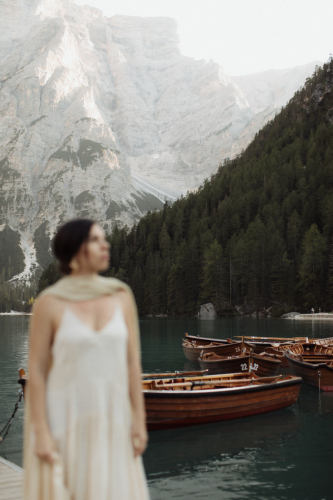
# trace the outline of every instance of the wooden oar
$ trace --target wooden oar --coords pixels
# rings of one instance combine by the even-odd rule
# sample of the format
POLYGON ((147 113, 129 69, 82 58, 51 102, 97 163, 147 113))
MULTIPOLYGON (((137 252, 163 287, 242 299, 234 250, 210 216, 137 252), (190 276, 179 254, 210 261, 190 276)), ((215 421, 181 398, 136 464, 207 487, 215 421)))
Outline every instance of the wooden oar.
POLYGON ((276 375, 278 376, 266 377, 248 378, 232 380, 214 381, 194 381, 193 383, 198 386, 203 385, 215 385, 232 383, 247 382, 251 383, 254 382, 268 382, 277 380, 282 378, 284 376, 282 375, 276 375))
POLYGON ((199 376, 209 371, 207 369, 202 371, 184 372, 159 373, 147 374, 142 374, 142 378, 147 378, 147 377, 151 378, 170 377, 170 378, 186 376, 193 375, 197 375, 199 376))
POLYGON ((303 358, 303 362, 313 364, 326 364, 333 361, 331 360, 333 359, 311 359, 303 358))
POLYGON ((303 359, 312 360, 333 360, 332 356, 324 356, 319 355, 315 356, 309 356, 302 354, 303 359))
MULTIPOLYGON (((207 370, 195 372, 176 372, 176 374, 171 373, 159 374, 158 373, 152 374, 154 378, 158 378, 161 376, 167 376, 171 378, 181 378, 182 375, 188 374, 192 374, 193 377, 199 377, 203 374, 209 371, 208 368, 207 370)), ((244 377, 245 373, 244 372, 240 372, 238 373, 226 374, 204 375, 204 377, 209 377, 209 380, 213 380, 215 379, 219 380, 222 378, 228 378, 232 375, 233 378, 237 379, 237 377, 244 377)), ((141 376, 146 377, 146 374, 141 376)), ((149 373, 148 376, 150 376, 149 373)), ((143 381, 146 382, 148 381, 143 381)))
POLYGON ((242 338, 252 340, 264 340, 271 341, 275 340, 287 342, 293 340, 304 340, 304 341, 308 339, 308 337, 299 337, 287 338, 269 337, 265 337, 245 336, 235 336, 235 338, 242 338))
POLYGON ((265 382, 274 381, 283 377, 283 375, 279 375, 275 377, 268 377, 248 378, 232 380, 224 380, 216 381, 212 380, 202 381, 197 381, 178 383, 165 384, 157 385, 155 381, 155 388, 157 389, 161 388, 162 389, 176 387, 192 387, 213 386, 242 383, 247 383, 249 384, 255 382, 265 382))

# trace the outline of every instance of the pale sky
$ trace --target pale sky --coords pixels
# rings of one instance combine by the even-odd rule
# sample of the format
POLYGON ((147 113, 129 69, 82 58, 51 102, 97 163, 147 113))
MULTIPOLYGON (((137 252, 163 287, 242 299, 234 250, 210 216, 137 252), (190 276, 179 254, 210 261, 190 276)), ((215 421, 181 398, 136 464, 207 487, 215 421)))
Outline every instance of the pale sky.
POLYGON ((219 63, 229 76, 249 74, 272 69, 283 69, 308 63, 316 60, 325 62, 333 50, 333 0, 74 0, 79 5, 87 4, 99 8, 108 18, 116 14, 146 17, 157 17, 164 16, 176 19, 180 41, 180 49, 182 54, 198 59, 213 60, 219 63))

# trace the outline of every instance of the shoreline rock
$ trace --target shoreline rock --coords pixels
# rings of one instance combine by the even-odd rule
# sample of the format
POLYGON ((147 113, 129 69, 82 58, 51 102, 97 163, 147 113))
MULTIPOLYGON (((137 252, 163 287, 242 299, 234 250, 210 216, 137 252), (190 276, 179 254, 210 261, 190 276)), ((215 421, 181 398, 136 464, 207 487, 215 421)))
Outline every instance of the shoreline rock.
POLYGON ((297 312, 291 312, 289 313, 283 314, 281 317, 281 318, 286 319, 297 319, 295 318, 301 314, 297 312))
POLYGON ((208 318, 213 318, 217 317, 217 313, 216 312, 213 304, 211 303, 207 303, 200 306, 200 310, 198 314, 199 317, 201 318, 205 318, 210 317, 208 318))

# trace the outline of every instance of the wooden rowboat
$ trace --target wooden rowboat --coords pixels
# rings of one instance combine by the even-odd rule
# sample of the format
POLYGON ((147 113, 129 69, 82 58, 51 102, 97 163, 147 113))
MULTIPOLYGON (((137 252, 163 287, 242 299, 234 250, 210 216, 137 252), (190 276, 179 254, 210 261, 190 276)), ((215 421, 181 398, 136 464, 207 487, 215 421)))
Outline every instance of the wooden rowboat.
POLYGON ((191 342, 193 341, 197 343, 200 343, 200 345, 205 345, 215 342, 219 344, 224 344, 222 345, 228 344, 228 343, 227 339, 219 339, 209 338, 197 336, 190 335, 187 333, 185 333, 186 340, 187 340, 191 342))
POLYGON ((281 360, 273 356, 275 355, 269 356, 264 353, 260 355, 256 355, 252 353, 247 352, 238 356, 220 356, 214 353, 210 353, 202 354, 199 358, 199 362, 201 370, 208 370, 208 374, 215 374, 236 373, 244 371, 249 372, 251 371, 255 373, 259 376, 272 376, 276 375, 281 364, 281 360))
POLYGON ((307 343, 305 344, 297 345, 289 349, 285 354, 290 367, 295 374, 299 376, 308 384, 319 388, 324 391, 333 391, 333 346, 318 345, 311 343, 307 343))
MULTIPOLYGON (((284 351, 294 344, 287 343, 267 342, 261 342, 255 343, 251 341, 233 341, 230 339, 215 339, 191 336, 186 333, 185 336, 187 342, 196 344, 202 346, 204 353, 213 352, 221 356, 225 356, 233 354, 240 354, 240 350, 236 350, 242 343, 248 349, 252 348, 254 353, 258 355, 264 353, 272 354, 281 361, 281 368, 288 368, 289 366, 287 361, 284 356, 284 351), (219 346, 237 346, 233 347, 224 349, 215 350, 219 346), (205 349, 209 345, 215 346, 210 349, 205 349)), ((183 350, 186 357, 192 362, 197 363, 193 358, 195 358, 193 351, 186 350, 183 343, 183 350)), ((199 356, 201 351, 200 349, 199 356)))
MULTIPOLYGON (((277 340, 276 338, 248 337, 238 336, 234 338, 239 338, 243 340, 248 345, 254 348, 258 348, 258 353, 263 351, 266 347, 272 347, 286 345, 293 345, 296 343, 302 342, 300 340, 296 341, 295 339, 281 339, 277 340)), ((208 338, 192 336, 186 333, 185 334, 186 340, 191 341, 189 342, 195 341, 196 343, 200 343, 200 345, 206 345, 210 343, 222 344, 235 343, 240 343, 240 340, 222 339, 208 338)))
POLYGON ((193 340, 191 341, 186 338, 183 342, 182 346, 185 357, 190 361, 197 364, 199 363, 199 356, 203 353, 214 353, 221 356, 226 356, 230 355, 239 354, 245 349, 245 344, 241 342, 229 343, 222 344, 220 343, 210 342, 202 343, 200 339, 200 341, 193 340))
POLYGON ((148 430, 158 430, 189 426, 239 418, 260 414, 288 407, 297 401, 300 389, 301 379, 293 376, 259 377, 251 372, 234 374, 193 377, 178 377, 160 380, 143 380, 143 387, 147 418, 148 430))

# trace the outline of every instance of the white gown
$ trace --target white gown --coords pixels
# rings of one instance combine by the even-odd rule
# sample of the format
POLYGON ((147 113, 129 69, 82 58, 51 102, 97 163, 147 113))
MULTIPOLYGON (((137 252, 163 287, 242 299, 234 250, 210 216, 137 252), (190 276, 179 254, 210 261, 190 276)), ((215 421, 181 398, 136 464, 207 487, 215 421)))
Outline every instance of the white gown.
POLYGON ((58 448, 64 466, 65 482, 72 500, 148 500, 149 496, 141 457, 134 458, 130 434, 131 420, 131 410, 129 396, 127 364, 127 344, 128 332, 121 308, 118 304, 111 319, 98 333, 82 322, 68 307, 65 311, 52 348, 53 362, 47 381, 47 410, 50 429, 58 448))

